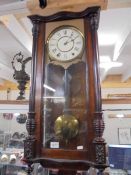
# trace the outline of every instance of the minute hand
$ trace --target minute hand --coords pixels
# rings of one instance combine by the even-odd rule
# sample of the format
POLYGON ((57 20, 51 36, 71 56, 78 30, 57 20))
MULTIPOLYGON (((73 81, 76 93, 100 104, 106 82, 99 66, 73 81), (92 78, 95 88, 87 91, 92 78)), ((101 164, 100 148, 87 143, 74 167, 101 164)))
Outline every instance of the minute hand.
POLYGON ((65 45, 75 40, 78 36, 76 36, 76 37, 68 41, 67 41, 64 43, 65 45))

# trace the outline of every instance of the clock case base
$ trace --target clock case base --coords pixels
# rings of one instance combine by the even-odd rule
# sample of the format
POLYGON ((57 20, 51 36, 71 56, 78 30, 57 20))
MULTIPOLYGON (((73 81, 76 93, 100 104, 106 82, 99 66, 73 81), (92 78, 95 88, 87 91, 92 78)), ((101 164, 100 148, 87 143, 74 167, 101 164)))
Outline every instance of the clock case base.
POLYGON ((107 167, 106 160, 105 142, 102 137, 104 129, 104 123, 102 115, 101 102, 101 93, 99 73, 98 64, 98 49, 97 32, 99 21, 100 7, 91 7, 81 12, 60 12, 50 16, 42 16, 34 15, 29 17, 33 24, 33 38, 32 69, 31 86, 30 90, 29 109, 28 117, 27 121, 26 126, 28 132, 28 136, 24 143, 24 159, 28 166, 28 175, 32 173, 32 163, 39 163, 43 165, 43 167, 48 168, 66 169, 73 170, 87 170, 92 167, 99 169, 100 174, 107 167), (66 20, 71 20, 75 19, 84 19, 85 36, 86 42, 86 46, 90 51, 87 52, 89 72, 89 86, 90 114, 91 118, 89 122, 90 128, 92 130, 92 134, 89 137, 89 144, 88 153, 83 151, 73 151, 73 153, 69 152, 66 155, 66 151, 62 150, 43 150, 41 143, 41 133, 42 133, 40 125, 41 123, 41 106, 40 101, 42 96, 42 92, 41 90, 43 85, 40 78, 41 76, 43 62, 42 60, 45 50, 40 49, 38 54, 38 48, 41 44, 43 39, 45 38, 44 34, 40 37, 39 33, 44 31, 46 23, 50 22, 66 20), (40 91, 36 90, 40 88, 40 91))

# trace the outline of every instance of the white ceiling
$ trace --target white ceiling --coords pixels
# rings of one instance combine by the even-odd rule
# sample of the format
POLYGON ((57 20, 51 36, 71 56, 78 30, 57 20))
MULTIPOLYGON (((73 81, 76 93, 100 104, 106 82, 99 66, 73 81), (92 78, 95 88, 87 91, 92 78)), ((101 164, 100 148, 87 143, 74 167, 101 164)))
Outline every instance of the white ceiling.
MULTIPOLYGON (((131 56, 130 58, 131 52, 131 21, 130 23, 131 15, 131 8, 119 8, 115 9, 109 9, 105 11, 101 11, 100 22, 98 33, 99 41, 100 55, 100 59, 102 56, 106 56, 110 57, 111 61, 123 63, 123 66, 114 68, 116 67, 105 69, 101 68, 101 79, 104 80, 105 76, 111 74, 122 74, 122 80, 125 81, 131 76, 131 56)), ((0 79, 5 79, 14 81, 12 77, 13 71, 11 66, 11 62, 14 55, 20 51, 24 54, 25 58, 31 55, 31 48, 32 44, 31 29, 32 26, 30 22, 26 17, 18 19, 14 14, 21 11, 23 12, 28 10, 25 4, 26 0, 0 0, 0 57, 0 79), (14 9, 15 6, 15 11, 14 9)), ((124 0, 128 3, 131 2, 131 0, 124 0)), ((110 0, 110 5, 114 1, 110 0)), ((111 62, 107 64, 111 66, 111 62)), ((115 2, 120 1, 122 0, 117 0, 115 2)))
MULTIPOLYGON (((0 1, 0 5, 10 4, 9 3, 17 2, 18 0, 11 0, 9 1, 9 0, 2 0, 0 1)), ((20 0, 19 1, 20 1, 20 0)))
POLYGON ((102 57, 100 56, 108 56, 110 57, 112 61, 117 61, 123 63, 123 65, 122 67, 112 68, 107 71, 106 70, 104 74, 102 74, 102 78, 103 78, 108 74, 122 74, 123 78, 123 80, 127 80, 131 74, 130 68, 131 64, 131 56, 130 58, 131 52, 131 23, 129 22, 131 18, 131 8, 123 8, 119 9, 110 9, 101 12, 100 20, 100 24, 98 34, 99 38, 100 58, 102 57), (104 44, 102 43, 105 42, 104 44))

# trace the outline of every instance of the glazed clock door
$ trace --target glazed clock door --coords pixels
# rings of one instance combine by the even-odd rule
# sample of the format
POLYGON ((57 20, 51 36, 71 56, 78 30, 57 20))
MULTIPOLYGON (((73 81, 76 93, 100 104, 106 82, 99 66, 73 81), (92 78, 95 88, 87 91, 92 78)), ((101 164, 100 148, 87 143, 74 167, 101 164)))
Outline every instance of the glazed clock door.
POLYGON ((92 166, 100 169, 101 173, 106 166, 105 161, 105 143, 102 137, 104 129, 104 124, 101 109, 101 94, 99 76, 98 61, 97 28, 98 30, 99 14, 100 10, 98 6, 97 7, 89 8, 81 12, 61 12, 50 16, 44 17, 35 15, 30 17, 33 24, 33 54, 31 88, 30 92, 29 111, 27 123, 28 136, 25 142, 25 155, 26 161, 29 165, 28 172, 31 173, 31 164, 38 162, 47 168, 51 168, 77 170, 87 170, 92 166))

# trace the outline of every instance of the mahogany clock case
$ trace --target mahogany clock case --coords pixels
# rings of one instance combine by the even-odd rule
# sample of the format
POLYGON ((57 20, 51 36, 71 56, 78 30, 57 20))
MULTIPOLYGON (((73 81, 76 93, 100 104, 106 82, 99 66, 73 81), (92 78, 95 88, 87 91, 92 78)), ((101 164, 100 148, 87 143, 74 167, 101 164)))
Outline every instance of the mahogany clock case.
MULTIPOLYGON (((32 74, 29 105, 29 112, 26 127, 27 125, 28 136, 25 142, 25 160, 30 163, 39 162, 45 167, 58 168, 76 169, 88 169, 90 165, 97 167, 105 167, 105 143, 102 137, 104 126, 101 110, 101 98, 99 78, 98 62, 97 27, 98 29, 100 7, 92 7, 94 8, 89 8, 82 12, 60 12, 60 13, 45 17, 39 16, 29 16, 33 24, 33 49, 32 74), (84 48, 80 58, 76 57, 74 60, 64 61, 55 60, 50 59, 49 51, 47 47, 48 39, 53 30, 61 26, 68 26, 76 27, 82 34, 84 38, 84 48)), ((74 38, 69 42, 74 42, 75 35, 74 38)))

